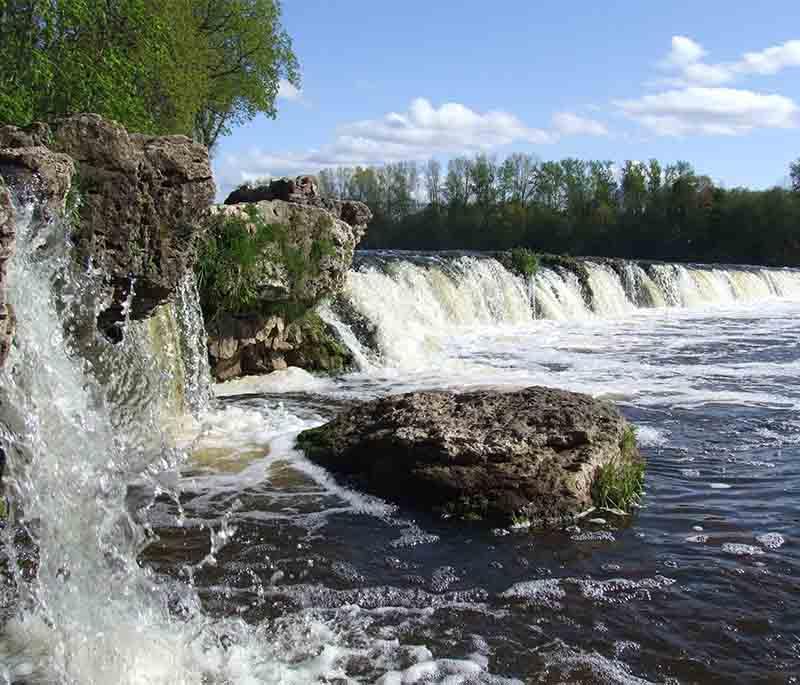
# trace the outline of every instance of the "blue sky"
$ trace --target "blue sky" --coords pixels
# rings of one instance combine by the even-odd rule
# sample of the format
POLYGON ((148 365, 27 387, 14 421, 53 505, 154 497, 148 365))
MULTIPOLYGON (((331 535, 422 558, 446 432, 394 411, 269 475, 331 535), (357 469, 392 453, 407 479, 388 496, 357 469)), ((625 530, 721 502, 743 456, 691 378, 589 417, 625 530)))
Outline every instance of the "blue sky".
POLYGON ((531 152, 546 160, 572 156, 615 160, 658 158, 666 163, 684 158, 725 186, 767 187, 784 181, 790 161, 800 156, 800 3, 790 0, 765 2, 595 2, 407 0, 393 3, 360 0, 288 0, 283 3, 284 25, 292 37, 302 70, 302 91, 284 87, 276 121, 261 117, 238 129, 221 143, 213 161, 221 194, 247 178, 315 172, 323 166, 373 164, 404 159, 449 158, 457 154, 531 152))

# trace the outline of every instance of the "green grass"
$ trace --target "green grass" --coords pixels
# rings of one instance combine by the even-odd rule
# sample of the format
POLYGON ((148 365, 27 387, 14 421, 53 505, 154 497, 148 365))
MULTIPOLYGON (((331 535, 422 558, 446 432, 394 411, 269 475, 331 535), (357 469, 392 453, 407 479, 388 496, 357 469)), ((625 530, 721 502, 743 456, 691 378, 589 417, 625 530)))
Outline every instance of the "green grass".
MULTIPOLYGON (((335 253, 336 247, 330 239, 323 237, 313 241, 308 249, 291 243, 292 227, 268 224, 260 214, 256 205, 248 205, 244 215, 221 214, 214 218, 198 249, 196 270, 202 307, 207 320, 214 320, 223 314, 234 314, 256 313, 268 315, 275 313, 291 313, 287 320, 293 320, 303 315, 313 303, 305 302, 293 302, 279 303, 281 312, 273 312, 277 305, 264 300, 261 285, 264 270, 270 261, 284 267, 291 290, 318 275, 322 258, 335 253)), ((322 231, 332 219, 322 216, 317 227, 322 231)))
POLYGON ((629 512, 640 502, 644 487, 645 477, 645 463, 639 454, 636 444, 635 428, 627 426, 620 440, 620 447, 621 455, 619 459, 598 469, 592 489, 592 498, 595 505, 599 508, 619 509, 624 512, 629 512))
POLYGON ((516 272, 526 278, 531 278, 537 274, 539 267, 539 256, 534 252, 527 248, 515 248, 510 251, 511 266, 516 272))

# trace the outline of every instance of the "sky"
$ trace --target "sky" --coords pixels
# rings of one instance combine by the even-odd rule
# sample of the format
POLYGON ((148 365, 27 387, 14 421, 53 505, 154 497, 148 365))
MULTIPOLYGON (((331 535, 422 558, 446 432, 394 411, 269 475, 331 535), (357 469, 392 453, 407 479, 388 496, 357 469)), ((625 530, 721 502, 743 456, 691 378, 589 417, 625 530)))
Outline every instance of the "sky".
POLYGON ((501 158, 514 151, 533 153, 543 160, 573 157, 616 161, 658 159, 667 164, 683 158, 724 186, 768 187, 785 182, 790 162, 800 156, 800 4, 795 0, 704 2, 504 0, 500 2, 440 0, 283 0, 283 23, 293 41, 303 77, 300 89, 282 82, 276 120, 260 116, 220 142, 213 160, 220 196, 250 178, 316 173, 320 168, 436 158, 444 162, 453 156, 483 152, 501 158))

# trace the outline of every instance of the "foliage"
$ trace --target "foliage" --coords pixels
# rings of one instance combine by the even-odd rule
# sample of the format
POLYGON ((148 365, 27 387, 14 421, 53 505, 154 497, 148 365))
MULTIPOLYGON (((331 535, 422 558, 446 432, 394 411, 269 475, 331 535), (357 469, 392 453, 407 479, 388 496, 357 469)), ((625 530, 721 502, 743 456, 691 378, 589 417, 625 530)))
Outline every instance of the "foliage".
POLYGON ((78 112, 95 112, 118 121, 131 130, 149 133, 196 133, 200 141, 210 146, 233 125, 250 119, 260 112, 273 117, 281 77, 299 85, 298 67, 289 38, 281 27, 279 0, 172 0, 163 3, 152 0, 2 0, 0 10, 0 122, 21 125, 78 112))
POLYGON ((213 320, 223 313, 236 314, 260 309, 262 295, 260 287, 264 276, 264 253, 278 241, 284 240, 284 230, 280 227, 267 224, 258 214, 255 207, 249 205, 246 216, 222 215, 209 228, 208 232, 199 248, 196 269, 202 308, 208 320, 213 320))
POLYGON ((800 158, 790 165, 790 174, 791 184, 792 190, 796 193, 800 193, 800 158))
POLYGON ((292 241, 291 236, 295 233, 290 226, 268 224, 259 212, 257 205, 248 204, 243 215, 222 213, 213 218, 199 247, 196 268, 201 305, 208 320, 214 320, 224 313, 231 314, 256 313, 267 315, 279 314, 287 321, 294 321, 303 317, 314 303, 293 301, 272 302, 264 297, 264 279, 271 269, 282 271, 291 290, 318 275, 323 257, 336 253, 332 240, 323 237, 312 241, 306 248, 292 241))
POLYGON ((514 271, 526 278, 530 278, 536 275, 539 267, 539 256, 535 253, 527 248, 515 248, 510 251, 511 261, 514 271))
POLYGON ((596 474, 592 489, 592 498, 595 506, 618 509, 627 513, 640 502, 645 480, 645 461, 640 457, 636 444, 635 429, 627 426, 620 441, 621 456, 618 460, 599 468, 596 474))
MULTIPOLYGON (((452 159, 444 170, 435 160, 422 165, 397 163, 384 166, 331 169, 320 175, 323 194, 360 200, 368 204, 375 215, 362 246, 368 249, 425 249, 506 250, 517 247, 543 253, 777 265, 800 265, 800 193, 778 188, 762 191, 720 188, 685 162, 663 165, 653 158, 644 164, 630 161, 618 166, 607 160, 584 161, 575 159, 541 162, 532 156, 517 153, 500 162, 485 156, 452 159)), ((800 159, 793 167, 793 177, 800 189, 800 159)))

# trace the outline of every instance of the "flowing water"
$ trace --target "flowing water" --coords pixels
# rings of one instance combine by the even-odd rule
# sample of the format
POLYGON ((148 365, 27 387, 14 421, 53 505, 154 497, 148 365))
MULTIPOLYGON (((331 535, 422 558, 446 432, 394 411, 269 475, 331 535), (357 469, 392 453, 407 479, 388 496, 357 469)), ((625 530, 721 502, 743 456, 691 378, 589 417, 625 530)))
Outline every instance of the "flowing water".
MULTIPOLYGON (((90 366, 73 353, 58 301, 84 287, 85 273, 68 277, 63 244, 48 260, 30 246, 13 259, 14 301, 20 320, 16 347, 2 378, 2 406, 15 496, 26 533, 5 544, 13 574, 3 596, 6 621, 0 641, 0 683, 442 683, 793 683, 800 672, 800 385, 799 381, 800 275, 797 271, 585 261, 584 270, 542 269, 527 283, 490 258, 419 255, 364 255, 348 279, 345 298, 321 310, 360 362, 358 371, 338 378, 319 378, 296 369, 219 385, 215 404, 192 406, 197 417, 173 445, 157 401, 171 381, 162 364, 142 352, 141 325, 130 324, 122 349, 106 347, 90 366), (292 448, 297 431, 317 425, 353 400, 418 388, 518 387, 530 384, 554 385, 613 399, 634 424, 649 464, 644 507, 628 518, 611 515, 559 532, 501 530, 443 520, 394 506, 339 483, 292 448), (102 387, 94 380, 104 354, 120 362, 102 387)), ((184 377, 196 381, 186 400, 203 395, 200 347, 183 344, 184 377)), ((180 330, 197 330, 195 300, 187 287, 180 330)))

